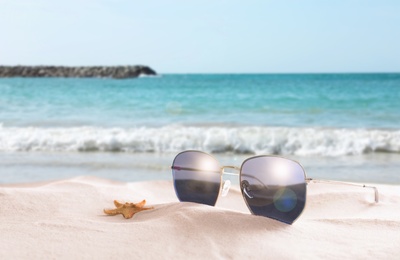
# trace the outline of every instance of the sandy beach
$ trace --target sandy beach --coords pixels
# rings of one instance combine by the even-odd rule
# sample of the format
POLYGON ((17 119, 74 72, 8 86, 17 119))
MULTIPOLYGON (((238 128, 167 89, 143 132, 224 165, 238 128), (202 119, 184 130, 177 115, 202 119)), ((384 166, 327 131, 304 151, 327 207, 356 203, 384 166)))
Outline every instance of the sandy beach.
POLYGON ((251 215, 245 206, 238 187, 232 187, 228 195, 219 199, 216 208, 199 204, 178 202, 171 181, 133 182, 129 183, 113 181, 96 177, 82 176, 70 179, 41 183, 0 185, 0 226, 1 230, 0 243, 0 259, 115 259, 122 258, 145 259, 175 258, 182 259, 238 259, 242 258, 265 259, 343 259, 397 259, 400 252, 400 186, 378 185, 380 202, 376 204, 371 190, 361 188, 326 184, 309 184, 308 189, 307 206, 301 217, 292 225, 287 225, 271 219, 251 215), (147 205, 155 209, 138 213, 131 219, 124 219, 122 215, 108 216, 103 213, 103 208, 114 208, 113 201, 136 202, 147 199, 147 205))

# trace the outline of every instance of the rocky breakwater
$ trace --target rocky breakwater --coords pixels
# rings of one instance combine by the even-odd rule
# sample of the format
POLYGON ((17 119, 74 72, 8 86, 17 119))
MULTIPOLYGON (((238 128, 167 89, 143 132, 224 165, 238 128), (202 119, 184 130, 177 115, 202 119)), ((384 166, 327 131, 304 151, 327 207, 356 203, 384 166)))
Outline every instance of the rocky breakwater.
POLYGON ((135 65, 137 66, 86 66, 78 67, 56 66, 0 66, 0 77, 73 77, 80 78, 89 77, 112 78, 122 79, 125 78, 133 78, 137 77, 141 75, 158 75, 154 70, 147 66, 135 65))

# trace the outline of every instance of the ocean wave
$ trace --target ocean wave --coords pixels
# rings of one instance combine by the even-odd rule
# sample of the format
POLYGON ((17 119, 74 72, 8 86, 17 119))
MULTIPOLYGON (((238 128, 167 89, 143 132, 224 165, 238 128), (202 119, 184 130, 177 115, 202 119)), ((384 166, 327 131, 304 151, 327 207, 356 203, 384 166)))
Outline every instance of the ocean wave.
POLYGON ((188 149, 196 149, 216 153, 231 152, 235 153, 297 155, 303 156, 310 155, 336 156, 366 154, 375 152, 400 153, 400 130, 359 129, 296 128, 284 127, 249 127, 205 126, 197 127, 174 125, 159 127, 115 128, 85 127, 53 128, 27 127, 6 127, 0 125, 0 151, 75 151, 80 152, 90 151, 119 152, 153 152, 158 153, 177 152, 188 149))

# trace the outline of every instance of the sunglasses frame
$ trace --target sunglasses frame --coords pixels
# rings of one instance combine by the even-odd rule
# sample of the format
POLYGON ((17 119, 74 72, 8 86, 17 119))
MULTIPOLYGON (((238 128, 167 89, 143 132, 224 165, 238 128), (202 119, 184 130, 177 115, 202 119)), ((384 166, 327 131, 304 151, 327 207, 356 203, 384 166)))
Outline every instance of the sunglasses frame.
MULTIPOLYGON (((241 180, 242 170, 244 164, 249 160, 262 157, 273 158, 279 158, 287 160, 298 164, 301 168, 304 174, 304 183, 307 185, 311 183, 320 183, 340 185, 354 186, 356 187, 369 188, 374 190, 375 199, 375 203, 379 203, 379 193, 377 188, 373 186, 367 186, 369 185, 355 183, 338 181, 332 180, 326 180, 310 178, 308 177, 304 168, 298 161, 277 155, 256 155, 245 159, 242 163, 240 167, 231 165, 225 165, 221 166, 219 171, 208 171, 211 173, 216 173, 220 174, 220 183, 219 192, 216 201, 214 205, 216 205, 220 197, 221 192, 223 183, 223 175, 239 176, 239 181, 241 180), (233 169, 238 171, 240 173, 225 172, 224 169, 233 169)), ((220 164, 218 160, 212 155, 208 153, 202 151, 196 150, 186 150, 177 154, 174 159, 171 168, 173 170, 180 170, 201 171, 205 171, 199 169, 184 167, 174 166, 174 162, 179 155, 188 152, 195 152, 204 154, 209 156, 220 164)), ((239 183, 239 186, 245 203, 252 215, 255 215, 252 210, 244 196, 247 196, 246 192, 239 183)), ((301 213, 295 218, 291 224, 295 222, 303 213, 306 206, 307 198, 307 187, 305 193, 305 204, 303 209, 301 213)), ((284 223, 287 223, 283 221, 277 220, 284 223)), ((176 194, 178 198, 178 194, 176 194)))

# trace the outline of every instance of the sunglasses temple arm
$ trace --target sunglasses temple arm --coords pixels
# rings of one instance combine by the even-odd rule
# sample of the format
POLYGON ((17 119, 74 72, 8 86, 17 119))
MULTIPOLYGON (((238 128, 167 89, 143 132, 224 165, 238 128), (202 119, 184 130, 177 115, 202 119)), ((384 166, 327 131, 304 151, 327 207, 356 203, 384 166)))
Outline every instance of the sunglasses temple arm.
POLYGON ((344 185, 361 187, 365 188, 369 188, 374 190, 375 198, 375 202, 378 203, 379 201, 379 195, 378 190, 376 187, 372 186, 368 186, 364 184, 360 184, 345 182, 329 180, 320 180, 311 178, 307 178, 306 181, 308 183, 320 183, 333 184, 344 185))

